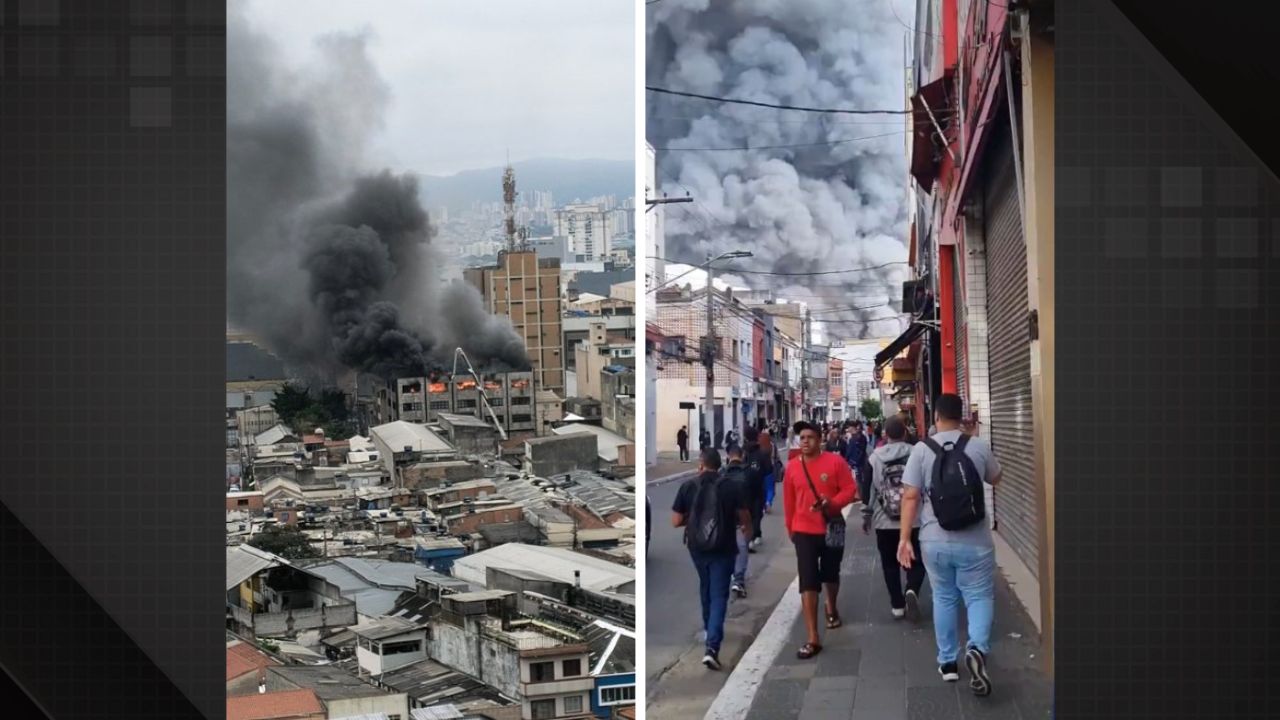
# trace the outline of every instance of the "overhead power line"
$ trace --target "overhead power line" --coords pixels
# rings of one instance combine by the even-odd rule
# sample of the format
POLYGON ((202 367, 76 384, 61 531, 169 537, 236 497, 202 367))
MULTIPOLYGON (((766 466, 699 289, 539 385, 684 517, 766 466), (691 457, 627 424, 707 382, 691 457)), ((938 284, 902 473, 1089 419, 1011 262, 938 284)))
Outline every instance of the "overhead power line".
POLYGON ((794 111, 835 114, 864 115, 908 115, 913 114, 914 110, 901 110, 829 108, 821 108, 770 103, 733 98, 722 97, 679 91, 652 86, 646 86, 647 91, 662 94, 725 103, 794 111))
MULTIPOLYGON (((839 274, 877 270, 897 265, 907 265, 908 261, 895 261, 876 265, 835 270, 802 272, 765 271, 728 268, 721 269, 720 272, 726 274, 747 274, 781 276, 806 276, 839 274)), ((647 258, 675 264, 696 266, 696 263, 664 257, 652 256, 647 258)), ((892 284, 885 284, 892 287, 892 284)))
POLYGON ((810 143, 771 145, 748 146, 710 147, 659 147, 654 150, 673 152, 697 151, 702 152, 767 150, 800 148, 826 146, 831 146, 859 141, 876 139, 906 134, 904 130, 868 136, 810 143))

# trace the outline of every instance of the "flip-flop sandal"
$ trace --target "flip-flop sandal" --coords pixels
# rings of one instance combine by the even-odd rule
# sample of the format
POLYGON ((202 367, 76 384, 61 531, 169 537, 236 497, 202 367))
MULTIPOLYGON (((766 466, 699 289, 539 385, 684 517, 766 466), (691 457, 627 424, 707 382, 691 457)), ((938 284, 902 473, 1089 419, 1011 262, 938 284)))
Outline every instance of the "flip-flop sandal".
POLYGON ((817 655, 822 649, 821 644, 805 643, 797 653, 797 657, 802 660, 809 659, 817 655))
POLYGON ((829 615, 827 617, 827 621, 826 625, 827 629, 836 629, 841 627, 843 623, 839 615, 829 615))

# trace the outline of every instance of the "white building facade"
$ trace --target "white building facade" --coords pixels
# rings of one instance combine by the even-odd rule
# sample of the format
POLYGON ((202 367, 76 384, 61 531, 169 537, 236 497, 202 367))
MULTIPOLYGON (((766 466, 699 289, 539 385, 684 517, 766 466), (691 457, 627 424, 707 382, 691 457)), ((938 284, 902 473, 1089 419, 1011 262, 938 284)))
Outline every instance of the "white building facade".
POLYGON ((614 232, 615 217, 610 211, 599 205, 593 204, 571 204, 557 210, 555 214, 555 235, 566 238, 568 253, 572 256, 581 256, 594 259, 605 259, 611 255, 614 232))

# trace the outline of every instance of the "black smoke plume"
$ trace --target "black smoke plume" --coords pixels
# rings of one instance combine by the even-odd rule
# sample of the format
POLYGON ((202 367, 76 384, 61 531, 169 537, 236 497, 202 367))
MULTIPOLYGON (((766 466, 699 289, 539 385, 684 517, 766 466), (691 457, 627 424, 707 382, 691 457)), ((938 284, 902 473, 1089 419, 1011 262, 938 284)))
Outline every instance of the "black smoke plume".
POLYGON ((434 233, 414 176, 371 171, 363 165, 369 138, 378 128, 391 95, 366 54, 366 36, 335 34, 319 41, 320 64, 297 70, 284 67, 268 40, 250 29, 241 2, 232 2, 228 14, 228 321, 255 336, 301 377, 327 384, 350 370, 391 378, 451 367, 454 347, 463 347, 478 368, 520 370, 530 367, 523 343, 507 320, 490 315, 474 288, 438 283, 431 241, 434 233))

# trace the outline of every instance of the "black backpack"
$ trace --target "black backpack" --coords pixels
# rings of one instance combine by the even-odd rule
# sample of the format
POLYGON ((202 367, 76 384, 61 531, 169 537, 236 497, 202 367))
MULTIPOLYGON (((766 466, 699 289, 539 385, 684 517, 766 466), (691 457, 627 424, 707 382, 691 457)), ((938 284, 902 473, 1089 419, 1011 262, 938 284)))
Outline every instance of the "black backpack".
POLYGON ((958 531, 972 526, 985 519, 985 502, 983 481, 972 459, 964 452, 970 437, 963 435, 954 443, 947 443, 941 447, 932 437, 921 440, 935 455, 932 477, 928 493, 934 516, 943 530, 958 531))
POLYGON ((725 544, 724 540, 727 534, 735 532, 735 527, 725 527, 722 516, 720 495, 722 484, 727 477, 723 474, 717 474, 700 481, 692 502, 689 515, 686 521, 685 540, 688 549, 697 552, 716 552, 721 550, 725 544))

